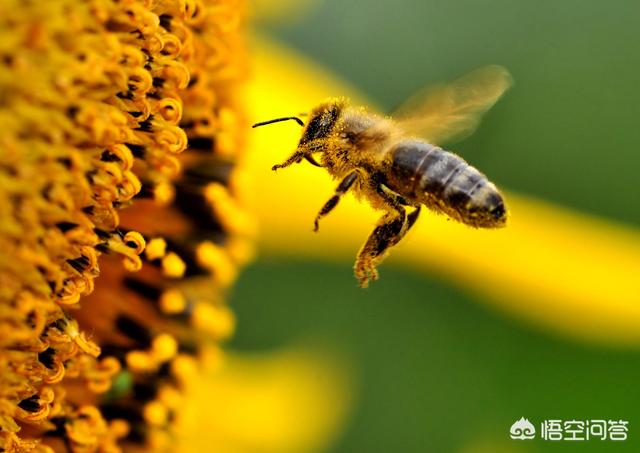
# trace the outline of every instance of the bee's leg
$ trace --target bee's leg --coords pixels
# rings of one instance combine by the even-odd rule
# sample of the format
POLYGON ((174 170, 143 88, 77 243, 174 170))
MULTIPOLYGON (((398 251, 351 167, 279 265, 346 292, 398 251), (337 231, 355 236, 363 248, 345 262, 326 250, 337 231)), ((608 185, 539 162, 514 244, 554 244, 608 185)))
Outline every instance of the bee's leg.
POLYGON ((367 287, 369 280, 375 280, 379 277, 376 268, 384 259, 389 249, 402 239, 415 223, 422 208, 419 206, 406 216, 404 207, 409 205, 406 200, 381 184, 375 189, 381 197, 395 212, 389 212, 382 217, 374 230, 358 253, 354 268, 361 287, 367 287))
MULTIPOLYGON (((386 186, 381 185, 378 191, 383 193, 384 197, 390 197, 390 199, 387 199, 392 206, 397 210, 398 205, 406 207, 407 206, 412 206, 400 195, 394 192, 386 186)), ((405 227, 397 239, 396 243, 402 239, 415 223, 419 215, 421 210, 421 206, 419 204, 414 211, 407 215, 405 227)), ((398 213, 401 215, 403 213, 398 213)))
POLYGON ((406 234, 411 228, 415 223, 421 211, 421 207, 417 206, 415 210, 410 213, 407 217, 407 223, 405 233, 406 234))
POLYGON ((406 223, 404 228, 398 236, 395 241, 393 245, 397 244, 408 232, 412 228, 420 214, 421 208, 419 205, 417 208, 407 215, 406 223))
POLYGON ((297 149, 291 156, 282 163, 272 166, 272 170, 276 171, 275 170, 289 166, 294 163, 298 163, 302 161, 302 159, 306 157, 308 153, 304 150, 297 149))
POLYGON ((303 157, 308 161, 308 162, 317 167, 324 167, 314 159, 311 154, 308 154, 303 157))
POLYGON ((376 267, 384 258, 389 248, 397 243, 398 238, 405 229, 406 217, 398 216, 396 213, 388 212, 381 218, 376 227, 358 253, 354 269, 356 277, 359 281, 360 287, 367 287, 370 280, 377 280, 378 274, 376 267))
POLYGON ((393 246, 403 237, 407 230, 407 217, 405 209, 402 205, 407 203, 403 198, 381 184, 377 184, 374 188, 380 198, 387 206, 389 210, 379 221, 376 227, 358 253, 354 269, 356 277, 359 281, 362 288, 368 286, 369 280, 375 280, 378 278, 377 265, 381 263, 386 256, 389 248, 393 246))
POLYGON ((305 146, 303 149, 298 148, 289 158, 282 163, 272 166, 272 170, 277 170, 277 169, 286 167, 294 163, 299 163, 304 159, 313 165, 319 167, 323 166, 313 158, 313 153, 318 152, 322 150, 322 146, 316 145, 305 146))
POLYGON ((358 173, 355 171, 346 176, 339 184, 335 191, 335 194, 326 202, 317 215, 314 222, 314 232, 317 232, 319 228, 319 220, 324 216, 331 212, 339 202, 341 196, 345 194, 357 179, 358 173))

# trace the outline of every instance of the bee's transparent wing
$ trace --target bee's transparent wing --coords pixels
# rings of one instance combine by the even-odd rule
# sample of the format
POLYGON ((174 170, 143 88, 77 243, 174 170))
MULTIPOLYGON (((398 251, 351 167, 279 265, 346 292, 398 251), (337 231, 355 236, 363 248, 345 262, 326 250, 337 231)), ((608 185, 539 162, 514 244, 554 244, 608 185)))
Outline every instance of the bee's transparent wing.
POLYGON ((481 116, 494 105, 501 96, 512 84, 512 79, 508 71, 501 66, 491 65, 476 70, 448 84, 432 87, 422 91, 411 97, 397 109, 393 116, 401 128, 406 134, 421 137, 434 144, 440 144, 459 140, 471 134, 478 126, 481 116))

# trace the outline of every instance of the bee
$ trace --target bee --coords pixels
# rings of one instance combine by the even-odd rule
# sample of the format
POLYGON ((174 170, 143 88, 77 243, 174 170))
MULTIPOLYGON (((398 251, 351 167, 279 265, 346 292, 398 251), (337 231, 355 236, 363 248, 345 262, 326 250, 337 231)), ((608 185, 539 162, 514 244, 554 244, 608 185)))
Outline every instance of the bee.
POLYGON ((341 197, 350 191, 384 213, 357 255, 354 271, 361 287, 368 287, 369 281, 378 279, 377 268, 392 247, 399 243, 416 222, 423 206, 474 228, 498 228, 506 225, 507 213, 503 196, 488 178, 457 155, 435 145, 470 134, 477 127, 481 115, 494 105, 511 84, 511 77, 503 67, 487 65, 447 85, 419 93, 403 104, 392 119, 351 105, 343 98, 328 99, 313 109, 306 124, 299 117, 285 117, 257 123, 253 127, 292 120, 304 127, 297 149, 283 162, 271 168, 277 170, 305 160, 315 166, 324 168, 338 183, 334 193, 318 212, 314 222, 314 231, 318 231, 319 221, 336 207, 341 197))

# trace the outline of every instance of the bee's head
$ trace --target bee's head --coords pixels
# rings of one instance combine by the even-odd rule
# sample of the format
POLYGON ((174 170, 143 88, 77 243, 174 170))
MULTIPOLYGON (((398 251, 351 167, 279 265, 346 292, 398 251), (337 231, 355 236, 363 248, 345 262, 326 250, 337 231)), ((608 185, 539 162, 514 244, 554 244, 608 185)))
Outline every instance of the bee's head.
MULTIPOLYGON (((257 123, 252 126, 254 128, 279 122, 292 120, 296 121, 299 125, 304 127, 303 133, 298 145, 297 152, 303 152, 312 141, 324 139, 334 132, 346 104, 346 100, 342 98, 333 98, 321 104, 317 107, 313 109, 309 115, 309 120, 305 126, 301 119, 295 116, 278 118, 257 123)), ((306 159, 317 165, 308 154, 306 159)), ((313 151, 320 151, 317 148, 313 151)))
POLYGON ((345 103, 344 99, 332 99, 321 104, 317 107, 313 109, 309 116, 309 120, 306 125, 299 143, 299 149, 308 143, 318 139, 325 138, 332 133, 343 111, 345 103))

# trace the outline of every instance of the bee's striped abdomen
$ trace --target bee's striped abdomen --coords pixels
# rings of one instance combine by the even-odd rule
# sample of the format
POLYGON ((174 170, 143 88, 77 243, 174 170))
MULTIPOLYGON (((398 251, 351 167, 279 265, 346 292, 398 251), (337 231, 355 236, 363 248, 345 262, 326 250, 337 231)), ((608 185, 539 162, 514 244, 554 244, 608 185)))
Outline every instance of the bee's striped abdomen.
POLYGON ((412 140, 400 143, 394 151, 393 162, 393 173, 397 178, 408 182, 412 194, 417 195, 426 192, 445 201, 459 201, 460 195, 455 194, 461 192, 469 194, 473 186, 486 179, 459 157, 438 147, 422 141, 412 140))
POLYGON ((458 156, 433 145, 417 140, 407 140, 397 145, 393 152, 391 188, 408 198, 418 200, 431 208, 445 213, 458 220, 471 225, 487 227, 503 221, 505 210, 501 196, 493 184, 489 182, 485 176, 458 156))
POLYGON ((424 189, 427 193, 432 193, 437 196, 438 193, 430 191, 432 185, 436 185, 441 199, 450 206, 458 210, 466 209, 475 194, 483 193, 479 189, 485 186, 488 182, 485 176, 480 173, 457 156, 449 152, 443 151, 444 154, 443 159, 447 164, 440 167, 436 164, 435 168, 428 168, 423 175, 424 189), (428 178, 432 178, 430 183, 428 178))

